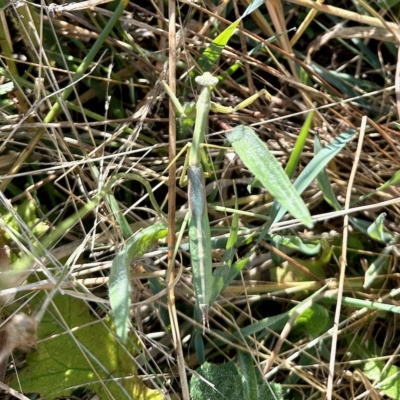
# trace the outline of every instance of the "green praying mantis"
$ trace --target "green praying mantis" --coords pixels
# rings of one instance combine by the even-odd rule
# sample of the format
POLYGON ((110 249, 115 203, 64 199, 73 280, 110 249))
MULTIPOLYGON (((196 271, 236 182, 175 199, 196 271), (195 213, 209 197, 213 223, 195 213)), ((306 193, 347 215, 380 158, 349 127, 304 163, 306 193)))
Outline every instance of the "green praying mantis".
MULTIPOLYGON (((211 90, 220 80, 206 71, 203 75, 196 77, 196 82, 201 88, 200 94, 196 103, 196 117, 192 143, 188 144, 188 155, 185 160, 184 171, 179 182, 182 186, 185 182, 185 169, 187 174, 189 213, 188 218, 188 231, 194 290, 203 321, 203 328, 209 325, 208 316, 212 298, 213 276, 212 272, 211 237, 205 186, 204 172, 201 164, 209 114, 210 110, 222 113, 233 113, 246 107, 255 101, 259 97, 264 95, 270 98, 269 92, 264 88, 234 107, 227 107, 211 102, 211 90)), ((289 179, 276 160, 252 129, 244 126, 238 126, 227 137, 237 153, 247 167, 271 193, 277 200, 285 202, 289 196, 296 203, 296 207, 287 207, 291 214, 298 218, 307 225, 311 226, 311 217, 301 198, 292 187, 289 179), (265 177, 265 168, 269 171, 271 177, 265 177), (260 173, 260 164, 264 170, 260 173)), ((184 109, 165 81, 162 81, 163 86, 180 114, 185 115, 184 109)), ((187 148, 185 146, 177 157, 187 148)))

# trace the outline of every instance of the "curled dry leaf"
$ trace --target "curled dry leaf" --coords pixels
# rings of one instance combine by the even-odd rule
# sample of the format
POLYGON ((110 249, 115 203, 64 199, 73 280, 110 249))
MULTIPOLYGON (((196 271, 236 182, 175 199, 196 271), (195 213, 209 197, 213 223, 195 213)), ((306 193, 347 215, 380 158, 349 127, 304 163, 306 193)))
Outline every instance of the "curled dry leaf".
POLYGON ((37 322, 34 318, 22 313, 18 313, 12 317, 0 329, 0 364, 7 360, 10 354, 16 349, 27 351, 31 350, 36 345, 37 339, 37 322))

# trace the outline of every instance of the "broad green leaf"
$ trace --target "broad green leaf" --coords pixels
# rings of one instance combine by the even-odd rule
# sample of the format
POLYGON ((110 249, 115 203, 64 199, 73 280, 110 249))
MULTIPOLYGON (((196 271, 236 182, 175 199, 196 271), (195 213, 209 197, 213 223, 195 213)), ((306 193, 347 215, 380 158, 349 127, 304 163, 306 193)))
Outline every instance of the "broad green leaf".
POLYGON ((389 368, 384 370, 385 365, 382 361, 378 360, 369 360, 365 365, 363 369, 365 374, 374 384, 374 386, 378 386, 380 390, 384 392, 389 398, 399 400, 400 398, 400 368, 394 365, 390 366, 389 368))
POLYGON ((227 137, 236 152, 246 166, 281 205, 308 227, 312 227, 312 222, 310 213, 301 197, 291 183, 287 175, 278 162, 262 141, 258 137, 251 128, 242 125, 236 127, 227 137))
MULTIPOLYGON (((15 86, 13 82, 8 82, 1 85, 0 86, 0 96, 3 96, 8 93, 14 90, 15 86)), ((11 101, 10 102, 11 104, 11 101)))
POLYGON ((196 370, 197 374, 192 375, 190 383, 190 395, 192 400, 219 400, 223 399, 238 400, 244 400, 242 384, 237 368, 233 362, 228 362, 218 365, 205 362, 200 368, 196 370))
MULTIPOLYGON (((308 115, 302 127, 298 136, 292 152, 290 155, 288 162, 285 169, 287 175, 291 179, 294 173, 301 158, 301 154, 305 145, 313 119, 314 112, 312 110, 308 115)), ((261 186, 259 181, 256 177, 248 186, 249 193, 251 193, 251 188, 261 186)))
POLYGON ((307 333, 310 337, 315 338, 319 336, 326 331, 331 327, 331 323, 329 313, 325 307, 319 304, 314 304, 302 313, 295 319, 293 327, 295 332, 299 332, 302 334, 307 333))
MULTIPOLYGON (((278 235, 268 235, 272 246, 281 251, 287 253, 287 249, 295 250, 300 252, 310 257, 317 256, 320 252, 321 248, 321 244, 319 241, 314 243, 304 243, 300 237, 296 236, 285 237, 278 235), (283 247, 283 246, 287 248, 286 251, 283 247)), ((278 266, 282 264, 284 260, 280 255, 275 253, 276 252, 271 252, 271 257, 275 265, 278 266)))
POLYGON ((241 379, 243 383, 244 399, 249 400, 258 400, 258 390, 256 373, 256 369, 254 365, 253 358, 249 354, 239 350, 238 357, 238 369, 242 379, 241 379))
POLYGON ((69 396, 75 387, 84 386, 93 391, 102 399, 110 398, 109 393, 116 399, 159 400, 163 399, 163 395, 158 391, 149 389, 139 380, 132 357, 134 357, 134 345, 131 337, 129 346, 123 347, 113 332, 113 325, 107 317, 104 321, 95 319, 90 313, 86 303, 75 298, 59 295, 54 298, 54 303, 57 309, 51 307, 45 315, 39 326, 38 336, 40 340, 36 352, 27 355, 27 366, 19 372, 11 381, 11 387, 18 390, 21 386, 25 393, 40 393, 40 398, 53 399, 69 396), (56 321, 56 315, 62 315, 63 320, 56 321))
POLYGON ((127 242, 124 248, 115 258, 112 265, 109 283, 110 302, 114 315, 117 335, 125 342, 128 337, 129 314, 130 308, 130 293, 131 289, 130 282, 130 265, 134 258, 142 255, 145 251, 153 242, 166 237, 167 233, 166 227, 162 222, 149 227, 134 235, 134 237, 127 242))
POLYGON ((363 336, 356 335, 355 337, 350 337, 347 339, 349 342, 349 347, 348 351, 352 353, 361 359, 370 359, 365 364, 363 368, 363 372, 374 385, 375 388, 381 390, 390 398, 398 400, 400 399, 400 371, 399 367, 393 365, 388 368, 385 368, 385 363, 377 358, 382 354, 382 350, 377 342, 376 338, 372 337, 366 338, 363 336))
MULTIPOLYGON (((252 357, 246 356, 242 356, 246 358, 246 370, 239 370, 233 362, 227 362, 219 365, 206 362, 192 376, 190 383, 190 394, 192 400, 220 400, 224 399, 235 400, 283 400, 282 389, 281 385, 273 383, 265 383, 261 375, 254 365, 250 362, 252 357), (249 391, 244 390, 245 385, 243 372, 250 374, 256 379, 251 379, 252 386, 249 391)), ((243 367, 243 363, 239 360, 239 367, 243 367)))

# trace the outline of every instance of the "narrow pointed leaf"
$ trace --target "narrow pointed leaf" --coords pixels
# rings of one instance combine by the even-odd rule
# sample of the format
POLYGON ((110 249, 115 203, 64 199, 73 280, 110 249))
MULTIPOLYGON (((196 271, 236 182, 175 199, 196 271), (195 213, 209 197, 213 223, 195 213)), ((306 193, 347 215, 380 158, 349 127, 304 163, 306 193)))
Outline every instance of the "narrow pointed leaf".
POLYGON ((110 301, 114 313, 116 333, 123 341, 127 341, 128 331, 130 303, 130 294, 131 290, 130 281, 130 272, 129 274, 130 265, 134 258, 142 255, 149 246, 156 240, 163 238, 167 235, 167 229, 163 223, 159 223, 144 229, 127 242, 124 248, 115 258, 112 265, 109 283, 110 301))
MULTIPOLYGON (((298 177, 294 183, 294 186, 300 195, 304 191, 323 169, 345 146, 352 139, 356 132, 354 129, 349 129, 336 138, 317 154, 314 157, 311 161, 298 177)), ((276 223, 282 218, 286 211, 285 209, 278 204, 274 204, 271 213, 272 220, 276 223)))
POLYGON ((304 202, 296 190, 291 183, 287 175, 279 163, 265 145, 258 137, 251 128, 244 126, 238 126, 228 135, 228 139, 236 152, 246 166, 281 205, 308 227, 312 226, 311 216, 304 202))

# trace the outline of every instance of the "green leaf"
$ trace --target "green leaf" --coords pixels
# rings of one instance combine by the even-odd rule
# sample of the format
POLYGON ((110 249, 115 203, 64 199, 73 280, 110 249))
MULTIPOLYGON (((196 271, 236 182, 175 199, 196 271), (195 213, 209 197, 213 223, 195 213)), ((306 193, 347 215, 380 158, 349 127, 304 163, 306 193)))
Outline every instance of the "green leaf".
POLYGON ((315 256, 319 254, 321 250, 321 243, 320 241, 309 243, 304 243, 300 237, 296 236, 289 236, 271 235, 272 238, 278 238, 280 246, 284 246, 290 249, 298 251, 308 256, 315 256))
POLYGON ((230 25, 213 40, 209 47, 205 50, 201 56, 198 61, 200 68, 204 71, 210 71, 213 65, 215 64, 226 45, 234 33, 239 24, 243 18, 251 13, 264 4, 264 0, 257 0, 253 1, 245 11, 241 17, 230 25))
POLYGON ((36 352, 27 355, 27 366, 18 372, 18 376, 13 377, 10 386, 18 390, 22 387, 25 393, 39 393, 41 398, 52 399, 69 396, 76 387, 83 386, 97 393, 98 397, 104 399, 110 398, 106 390, 116 399, 159 400, 163 399, 163 395, 159 391, 149 389, 138 379, 135 365, 132 361, 134 345, 131 338, 130 345, 122 347, 120 341, 116 339, 111 321, 107 318, 103 321, 92 317, 85 302, 65 295, 59 295, 54 298, 53 306, 46 313, 39 326, 38 336, 40 340, 36 352), (62 319, 56 320, 57 315, 62 315, 62 319))
POLYGON ((121 211, 117 201, 113 195, 106 194, 106 199, 111 208, 112 212, 115 217, 120 228, 122 232, 124 239, 128 239, 133 233, 127 220, 124 215, 121 211))
MULTIPOLYGON (((321 253, 316 257, 308 259, 303 259, 292 256, 293 260, 302 265, 312 273, 321 279, 325 279, 324 267, 328 264, 331 259, 332 254, 331 247, 327 240, 321 238, 321 253)), ((277 282, 305 282, 313 279, 310 275, 298 269, 296 266, 289 263, 284 263, 282 267, 276 267, 271 269, 271 279, 277 282)))
MULTIPOLYGON (((325 200, 333 209, 337 210, 341 210, 342 208, 335 195, 332 189, 332 186, 327 173, 325 167, 323 167, 317 176, 317 181, 320 188, 323 194, 325 200)), ((319 137, 319 135, 315 135, 314 146, 314 152, 316 156, 322 149, 323 151, 323 147, 319 137)))
POLYGON ((253 247, 244 257, 237 261, 231 266, 225 264, 219 268, 216 269, 213 275, 213 281, 212 294, 210 300, 210 304, 213 304, 216 299, 222 290, 223 290, 228 286, 241 270, 245 267, 254 251, 253 247))
POLYGON ((306 310, 295 319, 293 327, 295 332, 306 333, 313 338, 315 338, 319 336, 327 330, 331 325, 330 320, 329 313, 325 307, 318 304, 314 304, 306 310))
MULTIPOLYGON (((32 233, 37 237, 48 231, 49 227, 46 223, 42 222, 36 215, 37 206, 34 200, 27 200, 22 203, 18 205, 13 207, 13 208, 27 226, 32 229, 32 233)), ((1 216, 6 224, 11 227, 15 229, 15 232, 22 233, 22 231, 19 222, 16 218, 15 214, 9 210, 3 207, 0 207, 0 212, 1 216)), ((8 240, 12 240, 11 236, 10 236, 5 232, 1 232, 8 240)), ((25 236, 28 233, 24 231, 25 236)), ((22 235, 21 237, 22 241, 23 239, 22 235)))
MULTIPOLYGON (((223 261, 229 268, 232 264, 233 260, 236 250, 236 245, 238 241, 239 214, 234 212, 232 220, 229 237, 226 245, 226 249, 224 253, 223 261)), ((235 201, 235 209, 238 210, 238 197, 235 183, 233 187, 235 195, 234 199, 235 201)))
POLYGON ((308 227, 312 227, 312 222, 310 213, 302 199, 291 183, 287 175, 273 155, 258 137, 251 128, 241 125, 235 128, 227 137, 236 152, 246 166, 283 207, 308 227))
POLYGON ((244 399, 249 400, 258 400, 258 390, 257 383, 256 372, 252 357, 249 354, 239 350, 238 357, 238 369, 242 379, 244 395, 244 399))
POLYGON ((242 384, 237 368, 233 362, 229 362, 219 365, 211 364, 206 362, 198 369, 196 371, 198 375, 193 375, 190 382, 190 394, 192 400, 219 400, 223 399, 236 400, 244 400, 242 384))
MULTIPOLYGON (((238 238, 239 214, 235 213, 233 216, 230 232, 223 258, 223 265, 219 268, 217 268, 213 274, 212 293, 210 300, 210 304, 212 305, 222 290, 230 284, 230 283, 245 266, 247 263, 250 255, 247 255, 232 265, 235 254, 236 253, 238 238)), ((234 184, 235 200, 235 209, 238 209, 238 206, 236 186, 234 184)))
POLYGON ((248 7, 244 12, 242 16, 242 18, 246 17, 248 15, 266 3, 265 2, 264 0, 253 0, 248 7))
POLYGON ((379 275, 385 275, 389 270, 391 263, 392 258, 393 246, 388 246, 382 250, 381 254, 370 264, 366 272, 365 272, 363 288, 367 289, 372 287, 377 289, 381 288, 382 282, 386 278, 382 277, 378 278, 379 275))
POLYGON ((285 169, 288 176, 292 178, 295 171, 301 158, 301 155, 310 131, 314 114, 313 109, 308 115, 302 127, 298 136, 292 152, 290 156, 285 169))
MULTIPOLYGON (((294 183, 294 186, 300 195, 304 191, 323 169, 344 147, 353 137, 355 135, 356 131, 351 128, 336 138, 331 142, 317 154, 314 157, 298 177, 294 183)), ((271 211, 271 216, 274 223, 279 222, 287 210, 274 203, 273 207, 271 211)))
MULTIPOLYGON (((287 253, 283 247, 283 246, 289 249, 298 251, 306 255, 311 257, 316 256, 320 253, 321 249, 321 243, 319 242, 306 244, 298 237, 285 237, 278 235, 268 235, 272 246, 281 251, 287 253)), ((281 266, 286 260, 278 254, 272 251, 271 256, 275 266, 281 266)))
POLYGON ((200 67, 203 71, 210 71, 212 67, 218 59, 224 48, 234 33, 242 18, 240 18, 229 26, 220 34, 216 37, 210 45, 203 53, 199 59, 198 63, 200 67))
MULTIPOLYGON (((253 335, 259 332, 264 330, 271 331, 271 330, 276 332, 282 328, 286 324, 290 317, 296 313, 301 314, 305 310, 309 308, 321 295, 326 289, 328 285, 325 285, 300 303, 295 306, 290 310, 284 313, 274 316, 265 318, 254 323, 239 330, 235 335, 240 338, 245 337, 249 335, 253 335)), ((259 339, 266 334, 261 334, 258 339, 259 339)))
POLYGON ((137 257, 143 254, 152 243, 158 240, 166 237, 167 233, 166 227, 162 222, 149 227, 134 235, 134 237, 127 242, 124 248, 115 258, 112 265, 109 283, 110 302, 114 315, 117 334, 125 343, 128 337, 129 314, 130 308, 130 275, 129 271, 131 262, 137 257))
POLYGON ((384 228, 384 222, 386 214, 385 213, 381 213, 373 223, 368 227, 367 232, 370 237, 375 240, 383 243, 387 243, 391 241, 393 239, 392 235, 385 231, 384 228))
POLYGON ((391 398, 396 400, 400 399, 400 378, 399 380, 400 371, 399 367, 393 365, 384 371, 384 363, 379 360, 371 360, 366 363, 363 370, 365 374, 370 380, 376 384, 379 384, 379 390, 383 391, 387 396, 391 398))
MULTIPOLYGON (((376 222, 372 225, 368 222, 351 216, 349 217, 351 224, 365 234, 376 240, 387 243, 394 239, 389 233, 383 230, 383 216, 379 216, 376 222)), ((331 183, 324 167, 317 177, 319 187, 322 191, 325 200, 330 206, 336 210, 341 210, 342 207, 333 192, 331 183)), ((323 148, 318 135, 316 135, 314 145, 315 153, 317 154, 322 151, 323 148)), ((380 190, 388 186, 390 181, 392 185, 400 179, 400 175, 396 173, 394 177, 389 181, 376 190, 380 190)), ((360 198, 360 201, 368 197, 377 191, 373 192, 360 198)))
POLYGON ((388 10, 399 4, 400 0, 377 0, 377 4, 381 7, 386 10, 388 10))
POLYGON ((374 195, 376 192, 381 191, 389 187, 397 184, 400 180, 400 171, 397 171, 390 179, 378 188, 372 192, 367 194, 360 197, 359 201, 363 201, 368 198, 374 195))
POLYGON ((233 400, 283 400, 282 389, 281 385, 273 383, 266 383, 259 372, 255 367, 250 356, 240 352, 239 357, 239 372, 234 362, 229 362, 217 365, 205 362, 196 372, 192 377, 190 383, 190 394, 192 400, 220 400, 224 399, 233 400))

